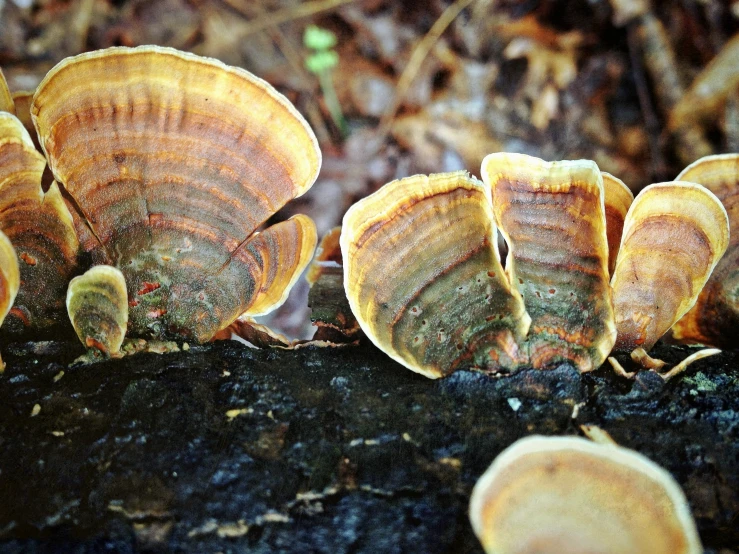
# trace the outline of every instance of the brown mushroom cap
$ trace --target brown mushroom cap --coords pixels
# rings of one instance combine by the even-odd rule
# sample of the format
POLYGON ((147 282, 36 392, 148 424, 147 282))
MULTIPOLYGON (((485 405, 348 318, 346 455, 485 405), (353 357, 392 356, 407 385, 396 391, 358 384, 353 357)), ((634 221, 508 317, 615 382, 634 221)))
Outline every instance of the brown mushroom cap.
POLYGON ((68 58, 53 68, 38 87, 30 111, 52 171, 77 206, 82 244, 91 251, 95 262, 117 266, 125 275, 131 304, 130 331, 138 335, 184 335, 203 342, 255 305, 259 312, 280 301, 285 290, 264 291, 264 283, 285 288, 294 282, 295 260, 303 260, 312 243, 304 220, 294 220, 287 234, 283 228, 251 237, 255 230, 289 200, 306 192, 315 180, 322 160, 314 134, 289 101, 266 83, 242 69, 230 67, 218 61, 162 47, 149 46, 136 48, 112 48, 68 58), (289 235, 300 242, 274 250, 264 239, 279 243, 289 235), (281 268, 285 255, 288 276, 276 276, 273 268, 281 268), (259 258, 267 251, 278 260, 259 258))
POLYGON ((0 112, 7 112, 15 115, 15 105, 6 80, 1 69, 0 71, 0 112))
POLYGON ((95 348, 107 356, 115 355, 119 352, 125 336, 128 318, 128 301, 125 280, 122 273, 115 267, 101 265, 93 267, 82 275, 74 278, 70 281, 67 293, 66 304, 70 319, 81 342, 88 348, 95 348))
POLYGON ((681 342, 698 343, 727 348, 736 348, 739 344, 739 252, 739 154, 726 154, 705 157, 688 166, 676 179, 702 184, 716 195, 725 208, 729 218, 730 234, 729 245, 724 255, 718 263, 692 309, 673 326, 673 337, 681 342))
POLYGON ((487 156, 482 162, 482 178, 491 187, 495 218, 510 248, 505 268, 510 280, 523 297, 531 322, 527 343, 532 367, 540 368, 558 361, 571 360, 583 373, 601 366, 616 339, 609 288, 608 250, 602 176, 596 164, 588 160, 548 162, 523 154, 495 153, 487 156))
POLYGON ((717 197, 707 189, 694 183, 676 181, 651 185, 642 190, 632 204, 626 217, 621 245, 612 282, 614 308, 618 333, 616 349, 630 351, 640 347, 648 351, 669 328, 690 309, 728 245, 729 231, 727 214, 717 197))
POLYGON ((634 199, 634 195, 631 191, 621 180, 610 174, 605 172, 601 172, 603 180, 604 190, 604 198, 606 221, 607 237, 609 253, 609 272, 612 276, 614 270, 617 256, 620 245, 624 222, 628 210, 634 199))
POLYGON ((698 554, 703 552, 685 496, 669 473, 638 453, 614 445, 598 444, 580 438, 532 436, 519 440, 499 455, 475 485, 470 502, 470 518, 473 529, 489 554, 521 554, 547 552, 622 554, 646 553, 653 554, 698 554))
POLYGON ((43 329, 65 321, 64 301, 67 284, 77 268, 78 243, 69 212, 55 183, 44 195, 41 185, 41 177, 46 164, 44 158, 35 148, 27 131, 16 117, 3 111, 0 115, 0 228, 10 239, 20 259, 21 287, 13 309, 6 325, 11 324, 12 330, 18 331, 26 328, 43 329))
POLYGON ((340 241, 344 265, 344 284, 351 308, 364 332, 383 351, 408 368, 431 378, 447 375, 460 367, 515 368, 520 362, 517 344, 525 338, 529 320, 520 297, 510 286, 500 264, 489 190, 483 184, 461 171, 427 176, 419 175, 391 182, 350 208, 344 218, 340 241))

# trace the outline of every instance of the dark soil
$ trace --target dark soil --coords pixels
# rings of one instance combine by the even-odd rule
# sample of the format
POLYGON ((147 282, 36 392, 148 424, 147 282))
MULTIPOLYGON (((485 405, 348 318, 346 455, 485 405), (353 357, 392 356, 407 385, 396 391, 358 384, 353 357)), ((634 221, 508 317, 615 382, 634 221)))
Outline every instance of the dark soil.
MULTIPOLYGON (((645 372, 634 383, 614 376, 606 367, 582 377, 567 365, 551 371, 526 371, 501 379, 463 370, 444 380, 433 381, 414 375, 369 346, 255 351, 230 340, 169 355, 146 354, 84 366, 69 366, 81 348, 73 343, 42 343, 4 346, 2 354, 9 367, 0 378, 0 548, 1 552, 324 552, 328 553, 481 552, 466 517, 470 488, 499 452, 520 437, 532 434, 578 434, 580 424, 598 424, 620 444, 637 450, 671 471, 686 492, 707 551, 729 553, 739 545, 739 362, 736 351, 703 360, 666 385, 656 374, 645 372)), ((661 346, 654 353, 670 362, 686 357, 689 348, 661 346)))

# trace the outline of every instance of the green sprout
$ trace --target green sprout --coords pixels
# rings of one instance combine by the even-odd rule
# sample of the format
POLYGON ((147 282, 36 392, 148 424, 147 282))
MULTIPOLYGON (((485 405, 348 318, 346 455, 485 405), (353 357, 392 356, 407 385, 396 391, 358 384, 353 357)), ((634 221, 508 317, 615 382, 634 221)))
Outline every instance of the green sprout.
POLYGON ((346 136, 346 123, 332 82, 332 70, 338 65, 339 59, 337 52, 331 49, 337 44, 336 36, 330 31, 310 24, 305 30, 303 40, 306 47, 311 50, 311 54, 306 58, 305 65, 308 71, 317 76, 329 112, 335 124, 342 134, 346 136))

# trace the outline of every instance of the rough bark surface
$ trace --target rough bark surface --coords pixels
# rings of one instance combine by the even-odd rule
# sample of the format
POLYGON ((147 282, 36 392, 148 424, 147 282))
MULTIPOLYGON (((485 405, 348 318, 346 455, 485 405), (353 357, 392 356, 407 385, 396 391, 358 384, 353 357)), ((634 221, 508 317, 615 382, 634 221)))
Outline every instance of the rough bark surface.
MULTIPOLYGON (((609 432, 618 443, 637 450, 671 471, 686 492, 708 552, 729 553, 739 545, 739 365, 736 352, 699 361, 684 375, 667 384, 648 371, 632 382, 615 377, 607 368, 582 376, 566 365, 551 371, 525 371, 501 379, 463 370, 444 380, 432 381, 407 371, 369 346, 283 350, 254 350, 229 341, 165 355, 145 354, 83 366, 68 366, 80 352, 76 344, 55 342, 4 346, 3 355, 9 367, 0 378, 0 544, 1 552, 220 552, 433 553, 482 552, 469 526, 466 511, 472 485, 498 453, 518 438, 531 434, 577 434, 581 424, 596 424, 609 432)), ((654 354, 671 362, 685 358, 688 348, 659 346, 654 354)))

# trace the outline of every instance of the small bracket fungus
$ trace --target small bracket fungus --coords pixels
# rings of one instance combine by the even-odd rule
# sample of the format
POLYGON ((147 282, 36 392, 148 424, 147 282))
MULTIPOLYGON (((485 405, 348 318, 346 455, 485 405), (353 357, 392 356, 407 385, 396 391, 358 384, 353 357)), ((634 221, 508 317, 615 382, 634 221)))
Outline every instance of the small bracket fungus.
POLYGON ((317 236, 311 219, 300 215, 256 233, 257 229, 288 201, 306 192, 316 179, 322 158, 313 131, 288 100, 263 81, 244 70, 169 48, 147 46, 136 48, 112 48, 65 59, 51 70, 37 88, 30 111, 54 177, 65 190, 83 251, 90 253, 94 263, 115 266, 123 273, 128 289, 130 334, 155 338, 177 336, 205 342, 241 315, 250 316, 264 313, 279 305, 313 254, 317 236))
MULTIPOLYGON (((0 324, 1 326, 11 308, 18 292, 20 285, 20 271, 17 257, 14 249, 9 239, 4 233, 0 232, 0 324)), ((0 372, 4 371, 5 365, 0 357, 0 372)))
POLYGON ((739 343, 739 154, 726 154, 703 158, 690 165, 678 176, 679 180, 698 183, 709 189, 721 200, 729 217, 730 233, 729 245, 725 255, 718 263, 708 282, 701 292, 693 308, 679 321, 673 327, 673 338, 683 343, 697 343, 728 348, 736 348, 739 343))
POLYGON ((520 554, 550 552, 620 554, 701 554, 703 550, 685 496, 669 473, 638 453, 612 444, 597 444, 581 438, 532 436, 519 440, 499 455, 475 485, 470 502, 470 521, 486 552, 492 554, 520 554))
POLYGON ((66 301, 69 317, 80 340, 86 347, 96 349, 106 356, 114 358, 118 355, 125 336, 128 319, 128 301, 125 280, 121 272, 112 266, 95 266, 82 275, 74 278, 69 284, 66 301))
POLYGON ((522 295, 532 322, 527 338, 531 366, 540 368, 558 361, 570 360, 583 372, 595 369, 604 362, 613 345, 615 334, 609 287, 608 257, 603 178, 596 164, 588 160, 549 162, 521 154, 496 153, 488 155, 482 162, 482 179, 491 187, 495 217, 509 248, 506 271, 511 283, 522 295))
POLYGON ((616 349, 630 352, 639 347, 648 351, 663 334, 691 308, 728 245, 729 229, 726 211, 719 200, 708 189, 693 183, 675 181, 650 185, 642 190, 631 205, 625 221, 621 244, 612 281, 613 297, 618 333, 616 349))
POLYGON ((345 215, 340 241, 345 268, 344 283, 350 306, 363 330, 375 344, 393 358, 410 369, 432 378, 444 377, 463 365, 496 368, 515 367, 523 361, 517 345, 523 341, 530 323, 520 294, 511 287, 500 263, 489 188, 463 171, 453 173, 410 177, 392 182, 353 206, 345 215))
POLYGON ((381 349, 408 368, 435 379, 465 366, 493 371, 514 371, 522 367, 545 368, 568 361, 583 373, 600 367, 614 346, 630 351, 638 347, 647 350, 689 309, 726 248, 728 233, 727 215, 719 200, 707 189, 693 183, 652 184, 635 199, 623 182, 601 171, 589 160, 550 162, 521 154, 499 153, 486 156, 481 173, 487 187, 464 172, 412 177, 392 182, 356 204, 346 213, 340 239, 344 265, 344 283, 349 303, 363 331, 381 349), (504 271, 501 266, 496 241, 497 224, 509 248, 504 271))
POLYGON ((41 180, 46 163, 43 157, 36 149, 26 129, 16 117, 8 113, 0 112, 0 228, 12 242, 20 260, 21 286, 15 305, 6 324, 11 323, 11 331, 21 331, 27 328, 38 330, 49 328, 65 320, 64 311, 65 290, 70 279, 77 269, 78 240, 73 226, 71 214, 67 208, 57 185, 53 184, 45 194, 42 189, 41 180))

